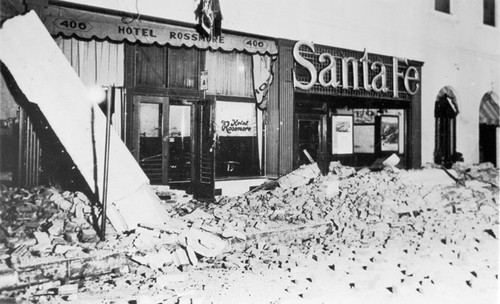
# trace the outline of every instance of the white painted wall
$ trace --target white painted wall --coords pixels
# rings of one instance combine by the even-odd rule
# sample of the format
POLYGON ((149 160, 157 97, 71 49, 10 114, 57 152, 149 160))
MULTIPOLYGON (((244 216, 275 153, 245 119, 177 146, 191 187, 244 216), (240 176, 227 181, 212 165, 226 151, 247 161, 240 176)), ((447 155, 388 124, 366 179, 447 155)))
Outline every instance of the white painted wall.
MULTIPOLYGON (((479 161, 478 128, 480 100, 485 93, 492 91, 499 95, 500 71, 500 37, 497 1, 496 27, 483 25, 483 0, 451 0, 451 15, 434 11, 434 0, 250 0, 220 0, 223 15, 222 28, 291 40, 305 40, 320 44, 357 50, 366 48, 368 52, 408 58, 424 62, 422 88, 422 163, 431 162, 433 158, 434 142, 434 101, 439 90, 445 86, 451 86, 457 94, 460 113, 457 119, 457 150, 463 153, 466 162, 473 163, 479 161)), ((71 2, 134 12, 142 14, 191 23, 195 23, 195 0, 67 0, 71 2)))

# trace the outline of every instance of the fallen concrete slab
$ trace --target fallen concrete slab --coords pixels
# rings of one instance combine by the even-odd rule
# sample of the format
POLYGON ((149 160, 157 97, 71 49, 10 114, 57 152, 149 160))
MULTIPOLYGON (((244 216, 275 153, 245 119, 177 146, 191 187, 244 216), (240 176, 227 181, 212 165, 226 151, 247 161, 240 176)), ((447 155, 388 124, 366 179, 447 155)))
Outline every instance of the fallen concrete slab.
MULTIPOLYGON (((37 105, 91 189, 103 199, 102 192, 104 173, 104 160, 106 118, 97 105, 90 97, 88 90, 79 78, 34 11, 22 16, 18 16, 6 21, 0 31, 1 37, 0 58, 28 100, 37 105)), ((108 218, 117 231, 122 232, 133 229, 141 222, 162 224, 169 219, 165 211, 161 208, 159 199, 150 188, 148 179, 124 144, 115 133, 111 132, 109 167, 109 181, 107 194, 108 210, 108 218)))

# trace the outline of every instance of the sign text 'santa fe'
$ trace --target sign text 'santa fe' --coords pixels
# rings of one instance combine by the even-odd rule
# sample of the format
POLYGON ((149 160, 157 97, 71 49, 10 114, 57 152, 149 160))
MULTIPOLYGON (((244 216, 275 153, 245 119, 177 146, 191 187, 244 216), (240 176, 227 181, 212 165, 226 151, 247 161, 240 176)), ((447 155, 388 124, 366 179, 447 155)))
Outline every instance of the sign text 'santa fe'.
MULTIPOLYGON (((337 79, 337 61, 333 55, 328 53, 324 53, 320 54, 318 59, 320 63, 328 62, 327 66, 318 72, 313 63, 303 57, 299 50, 303 46, 307 47, 314 53, 315 51, 314 44, 309 42, 300 41, 295 44, 293 51, 293 55, 296 62, 309 71, 310 79, 308 83, 303 83, 297 80, 294 70, 293 81, 295 87, 304 90, 310 90, 318 81, 321 86, 337 88, 359 90, 359 73, 358 69, 360 62, 362 67, 363 83, 363 87, 365 91, 383 92, 385 93, 389 91, 387 84, 387 70, 384 64, 379 61, 369 62, 366 50, 361 58, 347 57, 341 58, 341 80, 337 79), (352 68, 352 86, 349 85, 349 64, 352 68), (369 69, 377 74, 370 79, 369 76, 369 69)), ((408 94, 413 95, 418 92, 420 85, 420 76, 416 67, 412 66, 408 66, 408 59, 393 57, 393 97, 399 98, 399 79, 403 80, 405 89, 408 94), (400 63, 405 63, 406 69, 400 69, 400 63)))

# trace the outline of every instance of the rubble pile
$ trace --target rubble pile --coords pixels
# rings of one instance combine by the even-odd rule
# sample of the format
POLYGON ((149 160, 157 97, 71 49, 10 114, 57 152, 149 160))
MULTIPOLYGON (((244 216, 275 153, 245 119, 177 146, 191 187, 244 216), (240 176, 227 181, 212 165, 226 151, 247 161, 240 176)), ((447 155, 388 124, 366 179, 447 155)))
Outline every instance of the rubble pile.
MULTIPOLYGON (((272 190, 263 190, 233 198, 222 198, 218 203, 196 209, 191 201, 189 209, 193 210, 191 214, 178 217, 196 227, 222 235, 244 239, 252 235, 272 230, 309 223, 331 222, 338 237, 344 239, 346 235, 355 234, 354 240, 362 242, 368 240, 371 235, 380 238, 380 230, 391 224, 398 225, 401 218, 410 219, 431 210, 442 210, 449 209, 455 213, 460 209, 467 211, 478 209, 482 211, 487 209, 498 210, 495 194, 499 191, 491 188, 486 184, 471 187, 445 186, 428 187, 415 184, 405 178, 407 171, 394 171, 389 169, 378 172, 356 171, 348 167, 341 167, 337 172, 324 176, 317 174, 311 177, 310 182, 301 186, 285 189, 278 187, 272 190)), ((494 212, 490 212, 489 217, 494 217, 494 212)), ((177 206, 177 210, 183 209, 177 206)))
MULTIPOLYGON (((283 262, 311 256, 317 258, 340 252, 349 254, 357 248, 397 248, 403 242, 431 251, 436 242, 449 242, 450 235, 460 235, 465 239, 497 238, 493 231, 498 231, 498 190, 486 183, 463 187, 457 184, 430 185, 419 185, 406 178, 410 172, 389 167, 376 173, 366 170, 355 171, 354 169, 336 164, 329 175, 323 176, 314 170, 302 184, 258 191, 237 198, 223 198, 218 203, 196 209, 192 202, 181 207, 177 206, 174 210, 193 210, 190 214, 179 216, 191 226, 237 241, 245 241, 243 247, 234 246, 233 250, 225 253, 222 262, 223 267, 251 270, 276 267, 285 268, 291 265, 283 262), (330 228, 303 238, 296 228, 319 223, 328 224, 330 228), (268 238, 274 231, 277 238, 268 238)), ((489 174, 493 179, 499 175, 489 174)))
MULTIPOLYGON (((236 227, 244 225, 245 231, 254 230, 254 222, 259 220, 267 226, 279 226, 319 221, 326 221, 332 224, 331 234, 323 235, 312 239, 320 248, 326 244, 340 244, 348 248, 382 247, 396 240, 408 239, 411 244, 416 240, 435 239, 444 239, 459 232, 469 237, 478 234, 482 237, 488 236, 485 232, 498 231, 498 189, 492 189, 487 185, 471 188, 467 188, 455 186, 429 187, 407 183, 398 171, 385 170, 358 175, 349 174, 343 178, 337 175, 319 176, 310 184, 286 191, 278 188, 264 195, 260 193, 245 197, 230 200, 231 210, 239 208, 236 216, 229 212, 229 218, 219 218, 219 226, 226 227, 236 222, 236 227), (243 214, 246 220, 242 225, 237 214, 243 214), (252 208, 248 202, 256 202, 257 208, 252 208), (471 226, 457 224, 469 222, 471 226)), ((288 238, 306 253, 310 251, 311 241, 295 240, 293 234, 288 238)), ((284 243, 288 239, 281 237, 279 242, 284 243)), ((332 250, 318 250, 327 254, 332 250)), ((252 244, 257 248, 263 244, 252 244)), ((251 255, 257 250, 251 248, 251 255)), ((273 253, 280 251, 274 248, 273 253)))
MULTIPOLYGON (((482 264, 462 272, 454 278, 481 291, 499 280, 496 263, 498 238, 498 169, 482 165, 457 169, 459 179, 474 179, 474 183, 417 184, 410 178, 413 172, 386 166, 382 171, 358 170, 333 162, 327 175, 321 175, 315 164, 303 167, 274 183, 274 188, 256 190, 239 197, 223 197, 217 203, 207 204, 187 199, 162 201, 172 219, 162 227, 142 222, 135 230, 123 235, 110 235, 105 242, 97 242, 95 231, 89 233, 92 209, 81 193, 58 192, 52 188, 36 188, 30 192, 19 189, 2 189, 2 220, 4 260, 11 267, 16 265, 17 252, 28 252, 32 255, 74 257, 72 251, 95 254, 101 252, 124 254, 107 261, 106 274, 96 279, 89 276, 76 287, 79 292, 100 293, 122 289, 138 294, 145 293, 177 298, 189 287, 193 272, 214 269, 247 271, 264 274, 272 269, 290 272, 309 262, 326 264, 338 277, 338 284, 360 289, 376 288, 394 293, 408 288, 421 293, 429 284, 435 286, 444 280, 437 268, 479 260, 482 264), (389 268, 398 275, 376 283, 377 270, 389 268), (428 263, 433 267, 418 266, 419 261, 428 263)), ((27 291, 26 297, 35 294, 45 287, 41 285, 27 291)), ((287 292, 296 294, 295 282, 287 292)))
POLYGON ((81 192, 72 193, 68 191, 61 193, 56 188, 38 187, 28 191, 24 189, 2 187, 0 201, 0 242, 4 260, 9 259, 9 264, 16 265, 23 264, 37 257, 47 257, 51 255, 69 257, 74 257, 84 253, 92 248, 98 240, 97 234, 92 225, 92 217, 93 211, 89 199, 81 192))
MULTIPOLYGON (((236 251, 225 255, 224 260, 234 268, 255 271, 264 275, 268 269, 281 269, 293 277, 285 291, 298 299, 308 299, 308 294, 314 294, 310 289, 313 276, 293 274, 304 265, 315 268, 327 266, 335 279, 329 284, 330 288, 336 288, 362 291, 373 290, 381 295, 392 294, 400 296, 420 296, 448 288, 468 288, 476 294, 490 294, 498 287, 498 234, 499 230, 498 207, 498 189, 492 181, 498 176, 498 169, 490 170, 483 183, 463 184, 423 185, 415 184, 406 178, 411 172, 401 171, 388 168, 379 172, 359 171, 355 173, 343 167, 343 174, 316 177, 311 183, 292 189, 285 190, 278 188, 268 192, 266 196, 253 194, 268 211, 262 218, 266 223, 299 224, 305 222, 326 221, 332 223, 332 229, 327 233, 316 234, 306 238, 300 238, 292 232, 287 235, 281 235, 278 242, 256 239, 246 243, 243 252, 236 251), (282 217, 273 217, 279 205, 282 217), (294 204, 295 198, 301 204, 294 204), (275 202, 269 207, 268 201, 275 202)), ((256 214, 251 214, 252 208, 243 208, 251 224, 256 214)), ((243 202, 253 199, 247 196, 236 201, 243 202)))

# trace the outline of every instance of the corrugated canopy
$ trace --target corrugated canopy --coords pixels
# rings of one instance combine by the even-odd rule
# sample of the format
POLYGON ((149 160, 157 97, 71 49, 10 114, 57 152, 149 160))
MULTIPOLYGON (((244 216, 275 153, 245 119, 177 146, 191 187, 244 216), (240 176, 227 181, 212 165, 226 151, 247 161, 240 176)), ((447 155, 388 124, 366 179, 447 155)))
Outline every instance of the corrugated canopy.
POLYGON ((100 13, 58 6, 50 6, 45 9, 43 23, 52 35, 75 36, 86 39, 96 38, 101 39, 108 39, 117 42, 129 41, 133 43, 138 42, 149 44, 156 43, 160 45, 195 47, 199 49, 206 49, 230 51, 245 51, 251 54, 265 54, 274 55, 278 53, 276 43, 271 40, 222 33, 220 37, 209 39, 201 37, 195 29, 150 21, 100 13))
POLYGON ((480 123, 485 124, 491 125, 500 126, 500 112, 498 103, 494 99, 492 94, 486 94, 483 98, 481 102, 480 111, 480 115, 479 119, 480 123))

